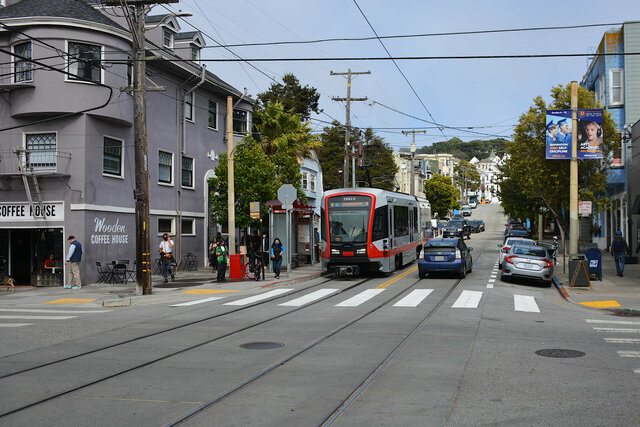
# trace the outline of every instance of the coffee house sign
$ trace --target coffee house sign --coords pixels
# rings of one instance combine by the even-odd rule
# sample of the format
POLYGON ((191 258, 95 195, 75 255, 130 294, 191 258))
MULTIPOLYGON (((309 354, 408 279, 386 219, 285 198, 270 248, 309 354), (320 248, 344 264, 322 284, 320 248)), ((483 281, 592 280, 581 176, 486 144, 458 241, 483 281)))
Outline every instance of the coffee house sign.
POLYGON ((0 222, 29 221, 64 221, 64 202, 43 202, 42 204, 36 203, 31 204, 27 203, 4 203, 0 204, 0 222))

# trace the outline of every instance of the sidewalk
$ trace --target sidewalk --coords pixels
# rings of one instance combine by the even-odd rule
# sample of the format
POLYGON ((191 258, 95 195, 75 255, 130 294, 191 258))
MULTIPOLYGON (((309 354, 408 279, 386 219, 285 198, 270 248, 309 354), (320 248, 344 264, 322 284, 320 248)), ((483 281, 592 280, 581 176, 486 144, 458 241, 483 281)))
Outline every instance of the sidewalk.
POLYGON ((210 268, 201 268, 196 271, 177 271, 175 282, 163 283, 163 277, 158 275, 152 276, 153 295, 136 296, 136 282, 130 282, 126 284, 84 284, 80 290, 65 289, 61 287, 16 287, 15 293, 6 293, 3 287, 0 292, 0 304, 4 307, 21 304, 71 304, 86 303, 108 307, 121 307, 133 305, 162 303, 170 300, 174 300, 176 295, 187 291, 191 294, 209 294, 222 293, 226 291, 239 291, 243 292, 265 288, 293 286, 295 283, 320 277, 322 269, 321 264, 306 265, 293 269, 288 273, 283 269, 279 279, 275 279, 273 274, 265 269, 265 280, 258 281, 246 279, 229 279, 227 273, 227 280, 221 283, 216 281, 217 274, 210 268))
POLYGON ((563 273, 562 258, 559 256, 555 271, 555 275, 561 285, 570 301, 585 306, 596 308, 607 309, 632 313, 640 316, 640 264, 626 264, 624 270, 624 278, 616 275, 615 261, 607 251, 602 251, 602 281, 594 278, 590 279, 592 289, 585 287, 579 287, 570 288, 571 277, 568 268, 568 256, 566 272, 563 273))

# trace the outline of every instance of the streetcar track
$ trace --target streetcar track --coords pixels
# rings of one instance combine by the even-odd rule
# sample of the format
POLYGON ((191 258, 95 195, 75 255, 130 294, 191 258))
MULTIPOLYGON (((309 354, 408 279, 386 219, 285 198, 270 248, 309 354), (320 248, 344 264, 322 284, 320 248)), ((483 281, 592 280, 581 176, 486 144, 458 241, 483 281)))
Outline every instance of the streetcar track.
MULTIPOLYGON (((375 277, 370 277, 359 281, 341 290, 336 294, 329 295, 305 305, 251 324, 208 340, 156 358, 115 373, 55 394, 28 404, 0 414, 0 418, 7 416, 44 403, 116 377, 145 367, 158 362, 220 340, 280 318, 304 309, 348 291, 373 279, 375 277)), ((216 318, 279 299, 293 294, 288 292, 288 294, 279 296, 273 298, 216 315, 203 319, 144 336, 149 337, 216 318)), ((1 379, 12 376, 72 359, 136 341, 143 338, 137 338, 129 340, 59 360, 6 375, 0 378, 1 379)), ((329 280, 320 283, 303 289, 294 293, 301 292, 321 285, 329 280)))

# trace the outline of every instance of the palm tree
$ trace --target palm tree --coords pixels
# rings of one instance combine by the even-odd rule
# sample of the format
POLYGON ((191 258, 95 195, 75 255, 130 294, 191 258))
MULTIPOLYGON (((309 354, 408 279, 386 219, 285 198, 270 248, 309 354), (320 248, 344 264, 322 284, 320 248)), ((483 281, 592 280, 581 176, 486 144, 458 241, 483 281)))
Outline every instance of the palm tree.
POLYGON ((308 122, 302 122, 299 116, 285 111, 283 105, 279 102, 274 102, 266 105, 264 109, 256 110, 254 121, 255 139, 260 141, 267 155, 284 154, 297 157, 308 157, 311 151, 320 147, 320 141, 315 135, 311 134, 311 128, 308 122))

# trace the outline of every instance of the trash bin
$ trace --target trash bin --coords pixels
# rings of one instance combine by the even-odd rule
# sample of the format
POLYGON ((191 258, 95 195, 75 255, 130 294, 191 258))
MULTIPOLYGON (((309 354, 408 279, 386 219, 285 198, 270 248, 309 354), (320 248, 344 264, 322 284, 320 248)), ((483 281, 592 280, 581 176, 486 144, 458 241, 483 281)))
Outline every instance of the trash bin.
POLYGON ((596 247, 588 247, 585 251, 585 255, 588 260, 588 271, 589 275, 594 274, 602 282, 602 265, 601 260, 602 254, 600 250, 596 247))
POLYGON ((236 254, 234 255, 230 255, 230 279, 240 279, 245 277, 245 254, 236 254))

